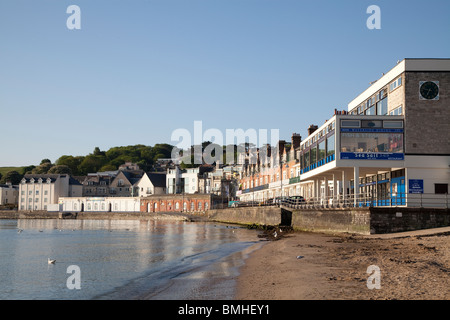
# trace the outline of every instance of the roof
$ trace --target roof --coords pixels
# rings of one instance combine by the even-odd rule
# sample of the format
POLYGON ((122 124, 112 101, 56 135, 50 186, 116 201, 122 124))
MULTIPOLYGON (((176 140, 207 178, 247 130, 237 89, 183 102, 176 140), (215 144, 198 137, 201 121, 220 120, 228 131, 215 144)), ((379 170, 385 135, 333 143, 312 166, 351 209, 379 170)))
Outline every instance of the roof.
POLYGON ((77 185, 81 186, 82 184, 76 179, 71 176, 69 178, 69 185, 77 185))
POLYGON ((58 180, 56 179, 69 177, 69 185, 81 185, 81 183, 77 180, 71 176, 66 174, 25 174, 22 180, 25 180, 26 183, 30 182, 33 178, 36 182, 37 181, 41 178, 45 183, 49 178, 52 183, 58 180))
POLYGON ((62 176, 66 177, 66 174, 63 175, 59 174, 25 174, 22 180, 25 179, 26 182, 30 182, 33 178, 36 181, 40 179, 44 180, 42 181, 46 181, 50 178, 51 182, 55 182, 56 180, 62 176))
POLYGON ((166 174, 164 173, 147 173, 148 176, 154 187, 166 187, 166 174))

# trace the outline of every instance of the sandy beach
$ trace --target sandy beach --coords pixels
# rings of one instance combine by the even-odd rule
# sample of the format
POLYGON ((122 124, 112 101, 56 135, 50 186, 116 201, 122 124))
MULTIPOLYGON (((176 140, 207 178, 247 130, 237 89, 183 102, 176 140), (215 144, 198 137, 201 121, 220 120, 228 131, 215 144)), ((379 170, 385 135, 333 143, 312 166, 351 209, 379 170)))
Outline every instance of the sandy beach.
MULTIPOLYGON (((407 300, 450 300, 450 232, 431 234, 412 233, 401 236, 384 236, 380 238, 349 235, 336 235, 299 232, 285 233, 268 242, 260 249, 253 252, 242 268, 238 279, 236 300, 367 300, 371 299, 380 300, 390 299, 407 300), (372 271, 368 274, 367 270, 372 264, 379 267, 380 289, 368 289, 368 278, 373 279, 376 274, 372 271)), ((376 282, 371 280, 370 284, 374 286, 376 282)))

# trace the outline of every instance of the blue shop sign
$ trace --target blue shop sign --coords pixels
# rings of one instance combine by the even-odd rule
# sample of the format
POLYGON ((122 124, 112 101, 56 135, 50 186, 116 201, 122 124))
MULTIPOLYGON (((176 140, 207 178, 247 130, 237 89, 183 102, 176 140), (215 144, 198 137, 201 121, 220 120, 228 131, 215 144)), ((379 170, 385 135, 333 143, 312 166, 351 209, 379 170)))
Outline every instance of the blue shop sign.
POLYGON ((404 160, 404 154, 402 153, 374 153, 354 152, 356 153, 350 152, 341 152, 340 155, 340 159, 343 160, 404 160))
POLYGON ((422 179, 409 179, 409 193, 417 194, 421 194, 424 192, 423 181, 422 179))

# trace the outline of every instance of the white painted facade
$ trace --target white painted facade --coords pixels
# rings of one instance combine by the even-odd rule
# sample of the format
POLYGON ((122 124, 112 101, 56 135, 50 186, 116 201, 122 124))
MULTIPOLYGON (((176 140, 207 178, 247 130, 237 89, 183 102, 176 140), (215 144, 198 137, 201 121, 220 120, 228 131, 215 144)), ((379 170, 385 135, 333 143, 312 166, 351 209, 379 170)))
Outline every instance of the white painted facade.
POLYGON ((150 174, 145 173, 144 174, 141 178, 133 187, 137 188, 139 197, 144 197, 157 194, 155 195, 166 194, 165 190, 166 190, 165 186, 159 186, 154 184, 151 179, 149 175, 150 174))
POLYGON ((62 212, 140 212, 140 197, 61 197, 59 200, 59 211, 62 212))
POLYGON ((57 205, 60 197, 65 197, 69 196, 74 197, 78 197, 82 195, 82 185, 66 174, 50 174, 32 175, 25 175, 19 185, 19 210, 36 211, 52 209, 57 205))

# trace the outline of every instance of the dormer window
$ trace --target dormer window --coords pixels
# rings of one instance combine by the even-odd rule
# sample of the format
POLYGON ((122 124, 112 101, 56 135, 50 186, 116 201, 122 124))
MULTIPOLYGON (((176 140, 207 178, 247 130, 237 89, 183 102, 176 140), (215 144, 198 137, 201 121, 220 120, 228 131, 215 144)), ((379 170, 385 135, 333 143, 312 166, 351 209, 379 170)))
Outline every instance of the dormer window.
POLYGON ((31 184, 32 182, 32 185, 35 181, 33 177, 30 181, 31 184))
POLYGON ((51 179, 49 177, 46 181, 47 184, 50 184, 51 183, 51 179))
POLYGON ((39 184, 42 184, 43 181, 42 178, 39 178, 38 181, 39 184))

